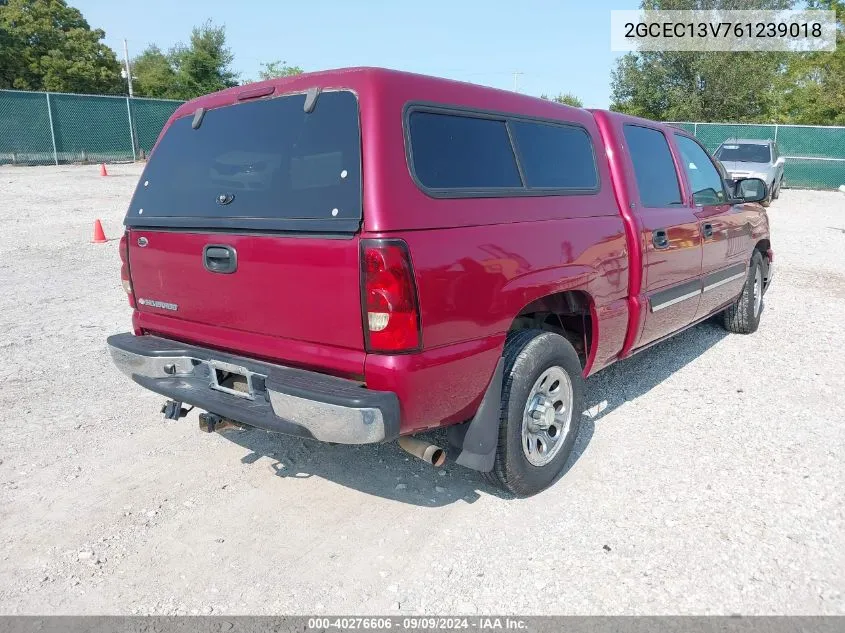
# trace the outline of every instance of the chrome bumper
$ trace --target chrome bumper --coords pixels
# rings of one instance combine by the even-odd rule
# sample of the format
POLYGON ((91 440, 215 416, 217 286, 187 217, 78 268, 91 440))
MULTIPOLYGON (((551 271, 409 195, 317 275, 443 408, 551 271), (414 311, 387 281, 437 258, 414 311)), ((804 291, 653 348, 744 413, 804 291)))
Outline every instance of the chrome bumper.
POLYGON ((111 336, 107 342, 115 365, 136 383, 171 399, 201 408, 231 420, 266 430, 313 438, 322 441, 349 444, 375 443, 396 439, 399 434, 399 404, 395 393, 367 390, 361 383, 314 372, 271 364, 153 336, 136 336, 127 333, 111 336), (219 384, 217 372, 233 372, 244 377, 245 388, 237 390, 219 384))

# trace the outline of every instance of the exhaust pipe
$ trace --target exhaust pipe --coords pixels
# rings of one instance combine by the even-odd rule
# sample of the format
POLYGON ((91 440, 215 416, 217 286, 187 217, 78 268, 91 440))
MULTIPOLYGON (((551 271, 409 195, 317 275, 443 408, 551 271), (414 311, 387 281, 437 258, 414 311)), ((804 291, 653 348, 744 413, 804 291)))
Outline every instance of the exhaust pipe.
POLYGON ((446 455, 446 451, 440 447, 410 436, 403 436, 398 439, 398 443, 401 448, 410 454, 426 462, 435 467, 440 467, 445 463, 446 455))

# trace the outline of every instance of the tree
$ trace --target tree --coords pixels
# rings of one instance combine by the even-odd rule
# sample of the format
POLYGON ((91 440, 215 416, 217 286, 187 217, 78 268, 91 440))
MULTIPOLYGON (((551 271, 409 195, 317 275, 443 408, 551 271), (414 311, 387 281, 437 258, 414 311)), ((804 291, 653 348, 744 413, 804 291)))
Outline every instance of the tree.
POLYGON ((260 63, 262 68, 259 72, 259 76, 261 80, 267 80, 272 78, 292 76, 298 75, 304 72, 302 68, 298 66, 288 66, 286 61, 277 61, 265 62, 260 63))
POLYGON ((230 50, 225 44, 225 26, 215 26, 209 19, 202 26, 193 28, 189 46, 178 45, 171 51, 170 56, 176 72, 176 90, 181 98, 188 99, 201 95, 238 85, 237 76, 230 67, 234 57, 230 50))
POLYGON ((207 21, 201 26, 193 29, 189 45, 178 44, 165 54, 157 45, 151 45, 133 60, 134 91, 140 96, 180 99, 185 100, 237 85, 237 75, 230 67, 234 57, 225 43, 225 28, 207 21))
POLYGON ((166 98, 179 98, 176 87, 176 73, 169 57, 155 45, 151 45, 132 61, 133 87, 134 93, 139 96, 166 98))
MULTIPOLYGON (((782 75, 789 53, 765 52, 629 52, 619 59, 612 73, 611 88, 612 109, 652 119, 669 120, 760 122, 773 118, 783 88, 782 75)), ((792 0, 758 0, 752 8, 746 0, 643 0, 642 9, 784 9, 792 6, 792 0)))
POLYGON ((612 98, 611 109, 651 119, 678 121, 716 121, 761 122, 768 119, 778 98, 779 75, 784 62, 782 54, 772 53, 647 52, 626 54, 619 62, 612 74, 611 92, 612 98))
MULTIPOLYGON (((17 59, 13 49, 13 39, 6 26, 5 14, 0 13, 0 88, 10 88, 14 86, 14 81, 17 71, 17 59)), ((3 11, 3 7, 6 3, 6 0, 0 0, 0 11, 3 11)))
POLYGON ((91 29, 79 10, 70 6, 63 0, 1 0, 0 5, 0 88, 92 93, 118 93, 122 91, 120 67, 114 52, 101 41, 106 34, 100 29, 91 29))
POLYGON ((789 61, 785 77, 785 88, 777 115, 777 121, 800 124, 845 125, 845 2, 841 0, 810 0, 807 8, 832 10, 836 12, 837 22, 837 45, 835 51, 791 55, 789 61))
POLYGON ((581 99, 572 93, 561 93, 554 97, 550 97, 545 94, 541 95, 540 99, 550 100, 560 104, 568 105, 581 108, 583 107, 583 103, 581 99))

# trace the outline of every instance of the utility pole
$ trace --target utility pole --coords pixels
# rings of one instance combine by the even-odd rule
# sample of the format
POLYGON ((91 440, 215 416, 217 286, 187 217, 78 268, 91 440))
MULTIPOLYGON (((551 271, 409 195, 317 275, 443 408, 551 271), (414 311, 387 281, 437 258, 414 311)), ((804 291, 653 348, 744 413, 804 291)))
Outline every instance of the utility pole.
POLYGON ((125 65, 125 70, 126 76, 128 83, 128 93, 130 98, 134 97, 133 92, 132 77, 130 64, 128 52, 128 47, 127 40, 124 38, 123 42, 125 65))
POLYGON ((514 79, 514 92, 519 92, 518 82, 519 78, 519 76, 524 74, 523 72, 519 71, 514 71, 513 75, 514 79))
POLYGON ((127 114, 132 148, 133 161, 138 159, 138 146, 137 135, 133 119, 132 112, 131 101, 134 95, 133 90, 131 68, 129 57, 127 40, 125 38, 123 41, 125 68, 122 74, 125 73, 128 85, 128 96, 126 99, 127 114))

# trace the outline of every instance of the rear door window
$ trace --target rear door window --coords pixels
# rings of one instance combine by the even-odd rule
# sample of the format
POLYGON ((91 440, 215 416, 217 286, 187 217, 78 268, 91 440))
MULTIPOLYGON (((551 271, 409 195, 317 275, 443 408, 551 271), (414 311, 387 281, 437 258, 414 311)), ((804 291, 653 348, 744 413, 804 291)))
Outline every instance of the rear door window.
POLYGON ((675 166, 668 143, 663 133, 655 129, 634 125, 624 125, 624 134, 633 166, 641 203, 645 207, 664 207, 682 204, 680 187, 675 166))
POLYGON ((474 190, 516 188, 522 187, 522 183, 506 125, 504 120, 419 111, 413 111, 409 118, 409 129, 413 170, 422 186, 433 190, 454 189, 474 190))
POLYGON ((558 125, 518 120, 513 120, 510 124, 518 149, 527 186, 532 188, 553 189, 595 190, 598 186, 598 178, 591 139, 582 127, 558 125))
POLYGON ((241 103, 207 110, 198 129, 192 129, 193 116, 182 117, 173 122, 154 151, 141 179, 127 215, 127 225, 155 226, 236 227, 240 228, 356 230, 362 217, 360 136, 357 98, 349 91, 330 91, 320 94, 311 113, 304 112, 305 95, 301 94, 241 103))

